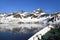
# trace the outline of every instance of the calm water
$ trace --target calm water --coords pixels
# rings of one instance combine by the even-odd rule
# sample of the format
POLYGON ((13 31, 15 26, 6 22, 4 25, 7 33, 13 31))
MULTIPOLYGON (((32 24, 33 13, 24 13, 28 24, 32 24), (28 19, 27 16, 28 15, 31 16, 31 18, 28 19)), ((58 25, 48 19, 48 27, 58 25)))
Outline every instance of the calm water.
MULTIPOLYGON (((36 29, 36 28, 39 28, 40 31, 40 28, 44 28, 44 26, 39 24, 23 24, 23 25, 0 24, 0 30, 2 28, 2 30, 5 28, 6 29, 7 28, 7 29, 11 27, 13 28, 18 26, 18 27, 23 27, 24 28, 24 27, 27 27, 29 29, 26 31, 26 33, 13 33, 13 32, 8 32, 6 31, 6 32, 4 32, 2 31, 2 32, 0 32, 0 40, 26 40, 29 38, 34 34, 37 32, 38 29, 36 29), (33 28, 35 28, 34 30, 32 30, 33 28), (31 27, 31 28, 30 27, 31 27), (30 28, 30 29, 29 28, 30 28), (31 30, 30 30, 31 29, 31 30), (34 30, 35 30, 35 31, 34 30), (31 32, 30 32, 31 31, 31 32)), ((23 29, 23 30, 26 30, 26 29, 23 29)), ((22 30, 22 29, 21 30, 22 30)), ((25 31, 24 32, 25 32, 25 31)))
POLYGON ((0 32, 0 40, 26 40, 34 34, 32 33, 23 34, 15 33, 17 34, 6 32, 0 32))

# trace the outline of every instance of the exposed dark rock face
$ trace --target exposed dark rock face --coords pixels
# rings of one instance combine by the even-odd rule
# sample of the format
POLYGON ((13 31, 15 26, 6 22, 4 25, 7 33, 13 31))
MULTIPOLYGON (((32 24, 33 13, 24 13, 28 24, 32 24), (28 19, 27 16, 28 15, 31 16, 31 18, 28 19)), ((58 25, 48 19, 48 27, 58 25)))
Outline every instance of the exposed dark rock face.
POLYGON ((50 18, 52 19, 48 19, 48 22, 51 21, 53 22, 54 21, 54 17, 50 18))
POLYGON ((8 17, 12 15, 13 14, 6 14, 8 15, 4 15, 4 17, 8 17))
POLYGON ((22 18, 20 14, 15 14, 14 17, 17 18, 22 18))
POLYGON ((18 24, 24 24, 24 22, 18 22, 18 24))

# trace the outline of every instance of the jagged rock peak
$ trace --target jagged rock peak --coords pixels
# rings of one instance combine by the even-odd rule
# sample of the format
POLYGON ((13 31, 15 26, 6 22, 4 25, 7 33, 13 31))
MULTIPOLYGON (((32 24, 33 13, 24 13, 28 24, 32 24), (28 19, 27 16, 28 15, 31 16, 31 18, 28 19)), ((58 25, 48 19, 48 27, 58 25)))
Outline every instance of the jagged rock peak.
POLYGON ((39 9, 34 10, 33 13, 43 13, 42 9, 39 8, 39 9))

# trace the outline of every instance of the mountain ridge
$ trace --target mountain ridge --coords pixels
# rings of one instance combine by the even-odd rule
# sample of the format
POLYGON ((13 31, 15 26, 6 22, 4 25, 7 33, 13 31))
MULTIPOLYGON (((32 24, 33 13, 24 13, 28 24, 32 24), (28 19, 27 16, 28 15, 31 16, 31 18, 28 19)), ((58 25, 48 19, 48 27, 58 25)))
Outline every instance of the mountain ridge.
POLYGON ((17 24, 26 23, 38 23, 38 24, 42 22, 43 23, 42 21, 48 18, 57 17, 60 15, 60 12, 57 12, 53 14, 47 14, 40 9, 37 9, 32 12, 31 13, 22 11, 20 12, 15 12, 11 14, 0 14, 0 23, 19 23, 17 24))

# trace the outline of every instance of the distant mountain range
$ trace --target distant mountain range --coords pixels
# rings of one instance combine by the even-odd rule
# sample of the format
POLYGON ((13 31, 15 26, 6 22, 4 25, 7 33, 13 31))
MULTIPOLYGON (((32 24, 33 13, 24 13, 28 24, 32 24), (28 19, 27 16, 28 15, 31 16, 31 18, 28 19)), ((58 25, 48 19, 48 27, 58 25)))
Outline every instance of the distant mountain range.
POLYGON ((48 18, 56 17, 60 17, 60 12, 58 12, 51 14, 47 14, 40 9, 37 9, 32 12, 31 13, 22 11, 20 12, 14 12, 10 14, 7 14, 3 13, 5 14, 0 14, 0 23, 14 23, 23 24, 21 23, 25 24, 24 23, 30 24, 33 23, 37 24, 36 23, 40 24, 38 23, 43 23, 43 19, 44 20, 48 18))
POLYGON ((54 24, 60 23, 60 12, 58 12, 51 14, 47 14, 40 9, 36 9, 38 10, 34 10, 34 11, 30 13, 31 12, 23 12, 25 11, 18 12, 14 12, 10 14, 5 14, 7 13, 2 14, 1 12, 0 17, 0 31, 5 31, 18 32, 24 33, 31 32, 36 32, 47 26, 51 24, 53 25, 54 24), (24 24, 24 25, 23 26, 23 24, 24 24), (31 24, 31 25, 30 26, 30 24, 31 24), (37 25, 36 26, 36 24, 37 24, 37 25))

